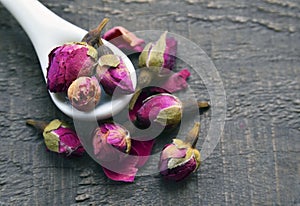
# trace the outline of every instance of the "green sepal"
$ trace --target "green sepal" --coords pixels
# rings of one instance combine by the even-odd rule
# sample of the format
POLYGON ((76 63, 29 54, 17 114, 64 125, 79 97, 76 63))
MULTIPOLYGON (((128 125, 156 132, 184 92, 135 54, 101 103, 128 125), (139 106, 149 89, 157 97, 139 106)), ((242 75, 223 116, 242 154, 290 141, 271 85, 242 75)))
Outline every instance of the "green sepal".
POLYGON ((196 171, 199 167, 201 163, 201 156, 200 152, 196 149, 192 149, 193 151, 196 162, 196 167, 194 171, 196 171))
POLYGON ((153 71, 155 72, 159 72, 164 62, 164 53, 166 49, 166 38, 167 32, 164 32, 160 37, 158 41, 153 45, 151 51, 149 51, 147 66, 148 67, 153 71))
POLYGON ((186 149, 190 147, 190 144, 185 142, 185 141, 180 140, 182 139, 173 139, 173 144, 179 149, 186 149))
POLYGON ((88 55, 94 59, 97 60, 98 58, 98 53, 96 49, 92 46, 87 44, 88 50, 87 55, 88 55))
POLYGON ((180 105, 175 105, 170 107, 162 109, 161 109, 157 116, 157 117, 154 121, 159 123, 162 125, 166 124, 167 125, 174 125, 178 124, 181 120, 182 116, 182 106, 180 105))
POLYGON ((151 42, 147 44, 144 48, 139 57, 139 65, 138 65, 140 68, 147 67, 148 54, 150 51, 151 46, 152 48, 152 44, 151 42))
MULTIPOLYGON (((194 172, 199 168, 200 164, 200 160, 201 156, 199 151, 197 149, 191 148, 190 144, 183 141, 179 139, 173 139, 173 143, 176 147, 178 149, 187 149, 185 157, 181 158, 171 158, 168 162, 168 168, 171 169, 182 165, 186 163, 192 159, 193 158, 195 158, 196 162, 196 166, 194 170, 194 172)), ((174 151, 169 151, 169 153, 176 152, 175 148, 174 147, 174 151)))
POLYGON ((142 91, 143 90, 139 90, 135 92, 131 99, 129 103, 129 109, 132 110, 133 109, 138 98, 142 91))
POLYGON ((120 63, 120 59, 117 55, 111 54, 107 54, 105 55, 104 55, 100 57, 98 62, 100 66, 102 66, 117 67, 120 63))
POLYGON ((67 125, 60 121, 61 120, 56 119, 52 121, 44 128, 43 135, 45 143, 47 147, 50 151, 59 152, 59 136, 53 132, 55 130, 61 127, 67 127, 67 125))
POLYGON ((86 42, 68 42, 70 43, 66 43, 66 45, 75 45, 73 44, 81 45, 85 46, 88 49, 87 54, 87 55, 91 57, 95 60, 99 59, 98 58, 98 53, 96 49, 92 46, 90 45, 86 42))

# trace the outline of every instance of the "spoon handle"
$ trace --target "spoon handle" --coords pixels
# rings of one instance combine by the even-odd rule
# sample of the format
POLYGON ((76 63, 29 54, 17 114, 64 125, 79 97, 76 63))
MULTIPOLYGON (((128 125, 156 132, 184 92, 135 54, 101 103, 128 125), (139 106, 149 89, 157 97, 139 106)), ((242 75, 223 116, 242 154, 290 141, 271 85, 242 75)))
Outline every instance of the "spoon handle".
POLYGON ((75 41, 80 41, 87 32, 80 28, 61 18, 55 14, 38 1, 36 0, 0 0, 0 1, 16 19, 25 31, 29 37, 35 49, 39 59, 45 77, 46 68, 48 63, 48 53, 55 47, 66 42, 75 41))

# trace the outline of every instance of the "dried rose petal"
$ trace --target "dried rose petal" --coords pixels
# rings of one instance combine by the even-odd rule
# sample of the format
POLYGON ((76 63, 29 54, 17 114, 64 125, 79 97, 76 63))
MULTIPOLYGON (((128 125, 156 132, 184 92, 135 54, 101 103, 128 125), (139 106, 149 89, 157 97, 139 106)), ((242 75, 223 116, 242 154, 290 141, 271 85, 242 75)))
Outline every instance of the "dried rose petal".
POLYGON ((61 46, 57 47, 50 52, 49 57, 49 64, 47 70, 47 85, 48 89, 52 92, 65 92, 73 81, 80 76, 89 76, 92 72, 93 65, 95 64, 97 57, 97 50, 93 47, 84 42, 76 42, 72 43, 68 43, 61 46))
POLYGON ((104 167, 102 167, 104 172, 106 176, 115 181, 132 182, 133 182, 138 171, 138 168, 141 168, 147 161, 151 153, 152 148, 154 144, 154 140, 143 141, 135 140, 131 140, 132 143, 130 152, 130 156, 122 156, 122 158, 117 160, 113 162, 113 166, 110 165, 110 169, 108 169, 104 167))
POLYGON ((167 37, 167 32, 164 32, 160 37, 158 41, 154 43, 151 42, 147 44, 142 52, 139 57, 139 67, 145 67, 147 68, 154 73, 163 75, 169 73, 170 70, 173 70, 175 64, 177 48, 177 42, 174 38, 170 37, 167 37))
POLYGON ((104 167, 102 167, 103 170, 106 176, 112 180, 117 181, 129 182, 133 182, 137 173, 138 169, 135 167, 136 163, 135 161, 130 164, 130 161, 123 160, 123 161, 114 162, 114 164, 118 164, 120 167, 120 169, 114 169, 114 171, 111 170, 104 167), (121 169, 125 169, 124 171, 119 170, 121 169), (114 172, 117 171, 119 172, 114 172), (121 167, 120 165, 121 163, 121 167))
POLYGON ((138 157, 138 161, 136 166, 137 168, 141 168, 146 163, 149 158, 151 154, 152 149, 154 145, 155 141, 154 139, 149 140, 145 141, 138 140, 134 139, 132 139, 132 148, 130 154, 138 157))
POLYGON ((114 27, 106 32, 103 36, 102 38, 108 41, 116 46, 122 50, 126 50, 136 52, 140 52, 143 50, 144 44, 145 43, 144 40, 140 39, 123 27, 119 26, 115 27, 114 27))
POLYGON ((101 89, 97 79, 94 77, 79 77, 79 78, 72 82, 73 83, 69 86, 68 93, 68 97, 72 105, 77 109, 83 111, 89 111, 95 108, 95 107, 99 102, 100 101, 101 89))
POLYGON ((111 54, 108 54, 101 57, 100 58, 98 62, 98 66, 96 72, 97 77, 101 84, 104 90, 107 94, 112 95, 115 91, 122 94, 130 94, 134 92, 133 84, 131 78, 130 73, 123 60, 119 57, 115 55, 111 54))
POLYGON ((178 72, 173 74, 167 79, 162 83, 160 87, 161 87, 168 91, 168 92, 173 93, 184 89, 188 87, 188 84, 186 80, 190 75, 190 73, 188 69, 186 68, 178 72))

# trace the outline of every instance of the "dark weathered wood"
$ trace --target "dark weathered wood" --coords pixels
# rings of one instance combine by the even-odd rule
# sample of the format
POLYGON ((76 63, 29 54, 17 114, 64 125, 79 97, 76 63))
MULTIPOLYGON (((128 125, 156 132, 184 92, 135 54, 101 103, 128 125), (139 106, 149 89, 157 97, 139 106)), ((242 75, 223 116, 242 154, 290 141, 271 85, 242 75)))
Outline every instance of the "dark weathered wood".
MULTIPOLYGON (((53 105, 47 92, 34 49, 25 33, 4 7, 0 4, 0 95, 0 205, 175 205, 291 205, 300 204, 300 80, 300 35, 299 31, 300 3, 296 0, 231 1, 187 0, 166 1, 146 0, 98 0, 80 1, 40 0, 49 8, 64 18, 77 25, 86 29, 94 28, 103 17, 110 17, 109 27, 122 25, 132 31, 155 29, 169 31, 186 37, 199 45, 212 59, 222 78, 227 96, 227 114, 225 130, 215 150, 202 164, 200 170, 185 181, 177 184, 164 181, 156 175, 137 177, 134 183, 126 184, 112 181, 106 178, 99 165, 87 155, 79 159, 65 159, 46 151, 40 134, 24 124, 27 118, 35 118, 47 120, 58 118, 71 122, 72 120, 64 115, 53 105)), ((203 117, 203 136, 207 132, 210 112, 203 117)), ((200 90, 199 79, 191 78, 191 87, 200 90)))

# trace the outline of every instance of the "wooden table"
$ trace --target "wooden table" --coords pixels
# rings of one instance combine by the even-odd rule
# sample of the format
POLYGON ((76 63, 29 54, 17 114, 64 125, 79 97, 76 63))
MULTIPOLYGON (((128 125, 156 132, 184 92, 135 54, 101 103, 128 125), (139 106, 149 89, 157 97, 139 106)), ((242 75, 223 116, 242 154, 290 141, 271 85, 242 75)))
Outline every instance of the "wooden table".
MULTIPOLYGON (((134 183, 129 184, 111 181, 103 173, 101 167, 87 155, 78 159, 66 159, 45 151, 45 146, 40 134, 25 124, 25 119, 32 118, 47 120, 58 118, 68 121, 72 121, 57 109, 50 100, 33 46, 20 26, 4 7, 0 4, 0 88, 1 92, 0 105, 0 205, 7 205, 293 205, 300 204, 300 58, 300 37, 299 33, 300 5, 299 0, 267 0, 241 1, 219 0, 215 1, 203 0, 168 0, 164 1, 152 0, 124 0, 120 1, 106 0, 80 1, 40 0, 49 8, 63 18, 87 30, 96 26, 103 17, 110 17, 109 27, 121 25, 132 31, 149 30, 167 30, 185 37, 200 46, 213 61, 222 79, 226 93, 227 108, 225 129, 215 150, 202 164, 200 170, 185 181, 177 183, 166 182, 156 175, 138 176, 134 183)), ((197 80, 191 84, 197 85, 197 80)), ((205 117, 210 118, 208 112, 205 117)))

